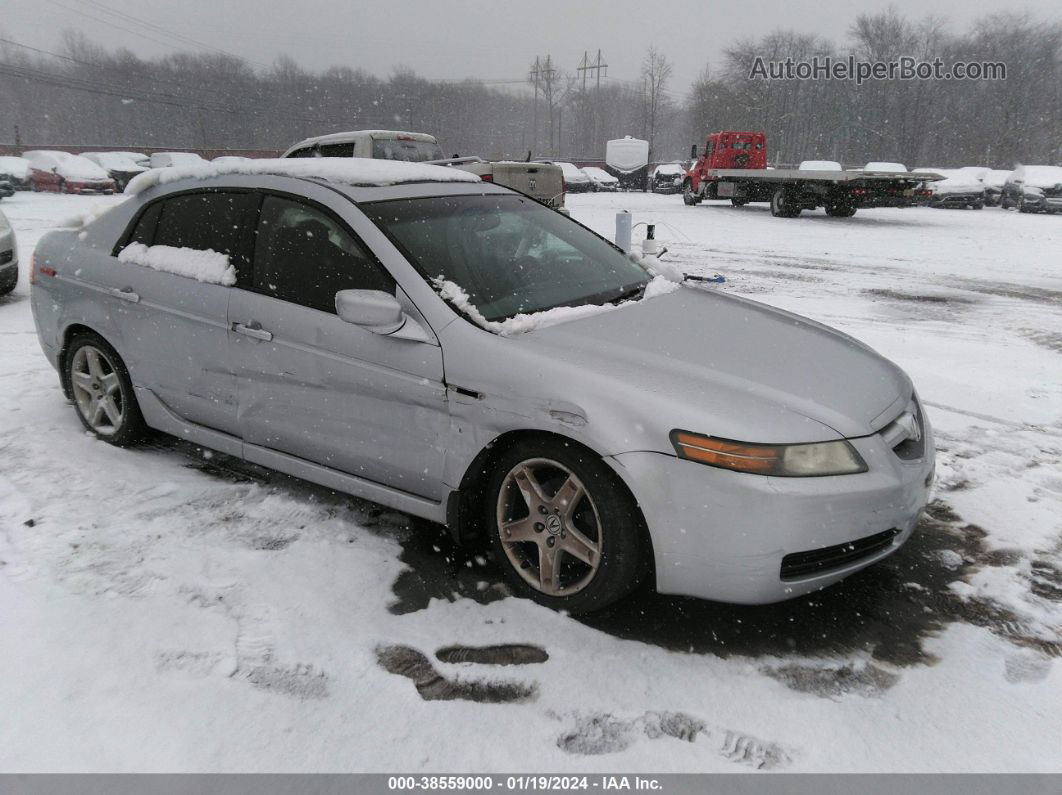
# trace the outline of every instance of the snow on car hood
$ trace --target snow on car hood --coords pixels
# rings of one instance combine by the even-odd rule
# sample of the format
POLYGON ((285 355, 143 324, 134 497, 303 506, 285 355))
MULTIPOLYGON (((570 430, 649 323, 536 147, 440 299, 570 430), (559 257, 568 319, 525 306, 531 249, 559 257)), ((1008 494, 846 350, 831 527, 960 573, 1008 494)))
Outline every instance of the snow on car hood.
POLYGON ((983 189, 982 183, 970 172, 954 169, 949 170, 939 170, 935 172, 945 176, 944 180, 930 183, 930 189, 937 194, 958 193, 975 192, 983 189))
POLYGON ((1062 183, 1062 167, 1044 166, 1022 166, 1013 173, 1014 178, 1023 178, 1025 187, 1051 188, 1062 183))
POLYGON ((108 180, 109 176, 105 170, 91 161, 81 156, 71 156, 58 163, 55 169, 55 173, 67 180, 108 180))
POLYGON ((464 170, 420 163, 362 158, 323 158, 255 159, 242 162, 209 163, 187 166, 182 165, 150 170, 133 178, 125 189, 127 194, 137 194, 153 186, 183 179, 207 179, 223 175, 269 175, 316 178, 342 184, 361 186, 385 186, 416 182, 481 182, 479 177, 464 170))
POLYGON ((6 174, 16 179, 23 180, 28 178, 30 167, 29 161, 24 158, 13 156, 0 156, 0 174, 6 174))
POLYGON ((759 303, 697 287, 685 287, 650 301, 640 301, 621 311, 596 314, 515 338, 522 345, 541 347, 551 360, 562 360, 582 373, 596 372, 615 382, 616 388, 646 403, 648 412, 667 412, 676 422, 687 417, 688 430, 753 442, 784 443, 870 435, 892 418, 880 416, 900 399, 908 400, 914 387, 901 369, 853 338, 815 322, 759 303))

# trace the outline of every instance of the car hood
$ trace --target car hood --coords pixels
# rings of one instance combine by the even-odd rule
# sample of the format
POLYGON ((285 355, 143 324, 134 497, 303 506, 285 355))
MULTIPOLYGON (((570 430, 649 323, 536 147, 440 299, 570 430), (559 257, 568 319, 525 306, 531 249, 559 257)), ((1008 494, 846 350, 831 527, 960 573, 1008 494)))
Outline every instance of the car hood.
POLYGON ((685 287, 674 292, 624 307, 521 335, 521 343, 573 370, 570 384, 597 377, 607 380, 613 399, 641 400, 647 410, 675 427, 748 442, 791 443, 866 436, 880 430, 906 403, 914 389, 904 371, 855 339, 813 321, 760 303, 699 287, 685 287))

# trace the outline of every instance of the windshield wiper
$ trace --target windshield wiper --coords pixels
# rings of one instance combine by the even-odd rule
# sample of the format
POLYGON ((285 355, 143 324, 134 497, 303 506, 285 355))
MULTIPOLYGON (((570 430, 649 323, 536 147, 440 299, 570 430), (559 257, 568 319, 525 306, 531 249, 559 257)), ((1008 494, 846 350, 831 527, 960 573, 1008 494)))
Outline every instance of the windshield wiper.
POLYGON ((638 300, 643 296, 648 283, 646 282, 626 289, 618 295, 606 301, 609 303, 617 304, 629 300, 638 300))

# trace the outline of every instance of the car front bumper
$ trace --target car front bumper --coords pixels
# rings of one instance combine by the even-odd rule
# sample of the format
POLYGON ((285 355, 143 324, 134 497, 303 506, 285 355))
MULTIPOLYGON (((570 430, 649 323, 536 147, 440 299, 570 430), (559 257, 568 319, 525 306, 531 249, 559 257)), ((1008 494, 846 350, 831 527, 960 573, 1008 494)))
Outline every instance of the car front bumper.
POLYGON ((866 474, 800 478, 767 477, 733 472, 653 452, 627 452, 608 459, 633 490, 645 517, 653 543, 657 591, 725 602, 755 604, 778 602, 818 590, 892 554, 909 538, 929 498, 934 469, 933 434, 925 421, 926 452, 920 460, 904 461, 886 447, 880 436, 850 440, 869 466, 866 474), (802 560, 800 553, 812 553, 836 546, 840 563, 819 568, 805 576, 782 576, 783 559, 802 560), (866 550, 854 543, 867 539, 866 550))

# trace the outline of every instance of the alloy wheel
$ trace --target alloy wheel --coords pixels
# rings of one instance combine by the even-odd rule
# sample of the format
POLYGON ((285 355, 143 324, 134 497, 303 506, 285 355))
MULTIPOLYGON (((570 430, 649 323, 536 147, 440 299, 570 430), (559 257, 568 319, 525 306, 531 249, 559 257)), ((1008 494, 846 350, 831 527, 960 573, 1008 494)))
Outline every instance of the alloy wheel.
POLYGON ((605 536, 598 511, 586 487, 570 469, 556 461, 544 458, 534 458, 521 461, 507 473, 499 489, 496 510, 496 525, 504 552, 513 568, 528 585, 546 595, 557 597, 575 594, 590 584, 599 569, 605 536))
POLYGON ((77 349, 73 355, 70 368, 70 381, 76 405, 83 418, 91 429, 102 436, 112 436, 120 430, 124 421, 125 408, 120 379, 113 362, 105 352, 94 346, 86 344, 77 349))

